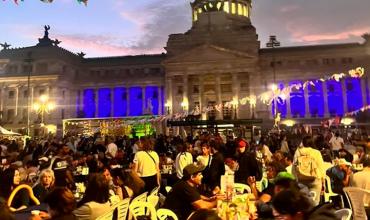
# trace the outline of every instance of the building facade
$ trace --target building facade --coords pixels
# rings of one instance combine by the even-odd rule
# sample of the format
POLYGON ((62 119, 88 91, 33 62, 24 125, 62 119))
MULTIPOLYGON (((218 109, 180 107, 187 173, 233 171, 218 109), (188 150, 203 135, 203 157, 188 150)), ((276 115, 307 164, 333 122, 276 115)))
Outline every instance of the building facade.
MULTIPOLYGON (((39 122, 41 117, 30 108, 40 95, 48 95, 50 101, 56 102, 57 108, 44 116, 45 123, 60 125, 63 118, 91 118, 137 116, 148 114, 163 115, 208 108, 206 112, 202 115, 203 119, 222 119, 271 118, 275 107, 257 101, 256 107, 231 101, 254 95, 257 96, 268 90, 274 83, 281 89, 310 80, 316 80, 335 73, 340 73, 362 66, 366 72, 370 67, 370 35, 364 35, 364 42, 356 43, 270 48, 262 48, 255 28, 250 20, 251 8, 251 0, 196 0, 191 4, 193 23, 191 29, 182 34, 173 34, 168 37, 165 54, 92 58, 84 58, 82 54, 75 54, 58 46, 60 42, 49 38, 49 27, 45 25, 45 33, 36 46, 9 49, 6 44, 0 52, 0 117, 1 125, 15 130, 26 128, 28 115, 32 124, 39 122), (216 110, 215 106, 231 102, 236 104, 224 106, 216 110)), ((369 80, 366 74, 360 78, 346 78, 339 80, 315 81, 315 85, 293 89, 287 98, 276 103, 276 108, 283 118, 324 118, 336 116, 343 116, 346 112, 353 111, 370 104, 369 80)))

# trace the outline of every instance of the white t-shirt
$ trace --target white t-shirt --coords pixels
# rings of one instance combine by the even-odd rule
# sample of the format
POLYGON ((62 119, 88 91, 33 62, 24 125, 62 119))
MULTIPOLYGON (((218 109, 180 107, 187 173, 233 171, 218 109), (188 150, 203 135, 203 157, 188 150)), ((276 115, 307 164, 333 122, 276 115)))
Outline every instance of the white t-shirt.
POLYGON ((343 138, 334 136, 330 139, 329 143, 332 145, 332 150, 339 150, 342 148, 342 144, 344 147, 344 142, 343 138))
POLYGON ((157 168, 159 165, 159 158, 158 154, 154 151, 139 151, 135 154, 134 158, 133 163, 135 163, 137 167, 137 172, 140 177, 147 177, 152 176, 157 174, 157 168), (148 155, 149 153, 150 155, 150 156, 148 155), (154 158, 154 162, 153 160, 154 158))
POLYGON ((210 156, 208 154, 207 156, 203 155, 199 155, 196 159, 198 163, 204 166, 208 166, 210 156))
POLYGON ((188 165, 193 163, 193 158, 191 154, 192 153, 186 152, 184 153, 179 153, 176 157, 175 165, 177 176, 180 180, 183 176, 183 169, 188 165))
POLYGON ((107 158, 111 158, 110 159, 112 158, 112 156, 114 157, 115 157, 118 149, 117 145, 115 143, 111 143, 109 144, 108 144, 106 152, 107 158), (108 153, 109 153, 112 155, 111 157, 108 153))

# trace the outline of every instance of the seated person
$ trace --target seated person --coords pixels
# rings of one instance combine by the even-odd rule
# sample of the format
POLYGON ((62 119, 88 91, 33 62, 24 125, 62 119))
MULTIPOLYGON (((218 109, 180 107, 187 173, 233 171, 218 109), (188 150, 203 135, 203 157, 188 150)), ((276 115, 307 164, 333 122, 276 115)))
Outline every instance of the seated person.
POLYGON ((272 202, 273 208, 273 215, 275 219, 303 220, 310 219, 330 220, 334 220, 338 219, 334 212, 334 209, 332 208, 332 204, 326 204, 322 206, 314 207, 312 202, 301 192, 293 188, 288 188, 278 193, 275 197, 272 202))
POLYGON ((336 161, 336 165, 330 168, 326 171, 326 175, 330 177, 331 183, 331 187, 334 193, 336 193, 344 195, 343 189, 344 187, 349 186, 350 176, 352 175, 351 164, 343 158, 341 158, 336 161))
POLYGON ((46 170, 42 170, 42 171, 39 178, 39 182, 34 188, 33 186, 33 191, 36 198, 38 198, 41 203, 43 203, 44 202, 47 195, 54 187, 54 179, 55 181, 54 173, 53 171, 49 169, 44 169, 46 170))
POLYGON ((47 196, 44 201, 48 204, 48 207, 49 213, 40 212, 40 215, 34 215, 29 219, 32 220, 40 220, 44 219, 53 220, 77 220, 77 218, 71 212, 75 209, 76 205, 75 199, 73 194, 68 188, 62 187, 57 187, 51 191, 47 196))
POLYGON ((192 164, 188 164, 183 170, 183 176, 181 180, 174 185, 165 200, 164 207, 171 210, 178 216, 179 220, 183 220, 187 219, 190 214, 195 210, 202 209, 210 209, 216 207, 217 203, 216 198, 209 198, 201 195, 197 188, 201 185, 202 181, 202 172, 203 168, 199 166, 192 164))
MULTIPOLYGON (((0 178, 1 182, 0 187, 0 197, 1 197, 6 201, 8 200, 13 190, 19 185, 20 185, 20 175, 19 171, 15 168, 13 167, 9 167, 1 173, 0 178)), ((12 201, 12 203, 10 209, 12 211, 18 211, 26 208, 29 204, 29 198, 28 191, 25 189, 21 189, 15 196, 12 201)))
POLYGON ((130 175, 124 170, 120 168, 116 168, 111 171, 111 174, 113 181, 114 186, 120 187, 120 190, 115 190, 120 199, 132 198, 134 194, 133 190, 129 187, 126 184, 128 177, 126 176, 130 175))
POLYGON ((91 174, 84 196, 81 201, 77 205, 77 209, 73 211, 78 220, 93 220, 110 210, 109 195, 109 184, 105 177, 100 173, 91 174))

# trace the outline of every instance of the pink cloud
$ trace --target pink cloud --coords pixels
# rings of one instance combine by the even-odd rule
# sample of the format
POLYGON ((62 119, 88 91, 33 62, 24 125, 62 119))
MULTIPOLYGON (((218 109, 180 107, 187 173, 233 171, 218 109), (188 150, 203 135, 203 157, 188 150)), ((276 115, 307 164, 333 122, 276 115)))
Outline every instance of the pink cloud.
POLYGON ((62 42, 60 46, 68 49, 73 51, 71 52, 77 52, 82 51, 86 53, 88 57, 95 56, 116 56, 129 55, 148 54, 159 53, 164 51, 160 48, 155 48, 144 50, 146 49, 137 49, 133 47, 127 46, 115 45, 110 42, 114 39, 108 36, 91 36, 83 37, 79 36, 63 35, 58 35, 56 38, 60 39, 62 42))
POLYGON ((310 43, 322 41, 332 41, 347 40, 351 38, 352 37, 359 37, 365 33, 369 32, 370 30, 370 26, 365 27, 357 28, 356 28, 343 31, 335 33, 330 33, 310 34, 305 33, 302 31, 296 31, 292 33, 293 35, 292 37, 294 41, 299 42, 308 42, 310 43))

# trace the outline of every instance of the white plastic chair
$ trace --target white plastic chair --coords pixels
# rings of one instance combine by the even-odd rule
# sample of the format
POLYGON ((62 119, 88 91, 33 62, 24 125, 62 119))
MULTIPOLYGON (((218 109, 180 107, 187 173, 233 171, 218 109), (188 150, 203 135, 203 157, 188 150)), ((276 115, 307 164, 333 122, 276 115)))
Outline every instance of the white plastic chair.
POLYGON ((341 220, 351 220, 352 214, 352 210, 347 208, 343 208, 345 209, 336 210, 335 213, 337 217, 341 220))
POLYGON ((239 183, 234 183, 234 188, 237 193, 244 194, 245 192, 246 191, 248 192, 246 193, 251 193, 251 190, 249 186, 245 184, 239 183))
POLYGON ((155 195, 149 195, 147 198, 147 202, 151 203, 153 206, 154 207, 156 208, 158 204, 159 200, 159 196, 155 195))
POLYGON ((145 192, 141 194, 136 197, 131 201, 134 202, 138 202, 136 201, 146 202, 147 200, 147 196, 148 192, 145 192))
POLYGON ((343 198, 342 196, 338 194, 333 192, 331 186, 331 181, 330 177, 326 175, 325 178, 325 187, 324 198, 325 202, 331 202, 330 198, 332 197, 339 196, 341 199, 341 206, 343 207, 344 205, 343 198))
POLYGON ((176 214, 172 211, 168 209, 167 209, 162 208, 157 210, 157 216, 159 220, 165 220, 169 217, 170 217, 174 220, 178 220, 178 218, 176 214))
POLYGON ((349 202, 349 206, 352 212, 353 218, 355 220, 367 220, 367 217, 363 199, 364 199, 364 195, 366 194, 370 195, 370 191, 365 190, 357 187, 344 187, 343 190, 349 202))
POLYGON ((171 190, 173 188, 170 186, 166 186, 165 189, 168 194, 171 190))
POLYGON ((125 198, 127 199, 121 200, 117 205, 116 203, 117 211, 117 219, 121 219, 126 220, 127 215, 130 202, 130 198, 125 198))
POLYGON ((95 219, 97 220, 113 220, 114 207, 113 209, 112 207, 109 211, 100 216, 95 219))
POLYGON ((148 202, 143 202, 137 201, 139 202, 132 202, 129 206, 129 210, 132 215, 134 220, 136 220, 138 216, 150 216, 150 219, 152 220, 156 220, 157 218, 156 211, 154 207, 148 202))
POLYGON ((148 194, 150 195, 154 195, 158 196, 158 194, 160 187, 158 187, 160 186, 156 187, 148 194))

